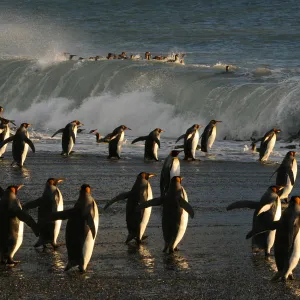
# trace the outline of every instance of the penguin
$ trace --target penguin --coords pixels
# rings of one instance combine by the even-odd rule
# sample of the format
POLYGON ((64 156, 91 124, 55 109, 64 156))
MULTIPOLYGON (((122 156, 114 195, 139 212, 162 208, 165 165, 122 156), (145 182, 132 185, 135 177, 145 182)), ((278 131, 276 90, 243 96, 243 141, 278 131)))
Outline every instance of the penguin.
POLYGON ((165 131, 159 128, 157 128, 150 132, 148 136, 145 136, 139 137, 133 140, 132 143, 133 144, 140 141, 145 141, 144 156, 144 160, 153 160, 158 161, 158 148, 160 148, 160 134, 165 131))
POLYGON ((118 195, 112 199, 105 205, 104 210, 106 210, 109 206, 118 201, 127 199, 126 208, 126 220, 128 232, 128 235, 125 243, 128 244, 131 240, 135 239, 139 245, 142 241, 142 240, 146 238, 144 235, 146 228, 150 218, 152 208, 150 207, 146 208, 142 210, 137 210, 138 205, 149 200, 153 198, 152 189, 149 180, 152 177, 157 175, 152 173, 140 172, 131 190, 127 192, 122 193, 118 195))
POLYGON ((168 156, 165 160, 161 171, 160 182, 160 188, 161 196, 164 196, 167 192, 169 188, 170 180, 175 176, 180 176, 180 162, 178 158, 178 154, 183 151, 179 150, 172 150, 168 156))
POLYGON ((276 180, 276 185, 284 186, 284 188, 280 197, 280 199, 285 201, 286 203, 288 198, 288 197, 292 190, 295 182, 296 181, 297 171, 297 162, 295 156, 296 152, 294 151, 288 151, 286 155, 278 169, 273 173, 271 177, 276 173, 277 173, 276 180))
MULTIPOLYGON (((281 215, 281 207, 280 194, 284 187, 275 185, 276 186, 270 186, 264 194, 259 202, 251 201, 239 201, 232 204, 227 207, 227 210, 230 210, 238 208, 246 208, 255 209, 253 216, 252 229, 247 235, 247 239, 251 237, 252 233, 264 228, 271 222, 280 220, 281 215)), ((270 230, 272 231, 267 231, 256 236, 252 238, 252 251, 256 252, 262 249, 265 251, 265 257, 269 257, 272 246, 273 247, 275 236, 275 230, 270 230)))
POLYGON ((95 134, 96 138, 96 142, 99 143, 109 143, 111 139, 112 135, 112 133, 107 134, 105 137, 101 137, 100 133, 97 130, 97 129, 93 130, 92 130, 88 133, 93 134, 95 134))
POLYGON ((4 109, 1 105, 0 108, 0 115, 1 117, 4 111, 4 109))
POLYGON ((83 126, 84 124, 77 120, 74 120, 66 125, 65 128, 62 128, 55 132, 52 136, 52 138, 59 133, 62 133, 62 151, 61 155, 64 155, 69 156, 72 152, 72 150, 76 141, 77 134, 78 128, 79 126, 83 126))
POLYGON ((219 123, 223 121, 211 120, 204 130, 201 137, 201 151, 207 153, 211 148, 215 140, 216 136, 216 127, 217 123, 219 123))
POLYGON ((174 176, 171 180, 169 189, 166 195, 161 197, 157 198, 141 203, 138 208, 143 209, 148 207, 161 205, 163 206, 162 219, 162 227, 165 244, 163 252, 169 251, 167 252, 172 253, 178 250, 177 246, 183 237, 185 233, 187 227, 189 214, 193 219, 194 213, 193 209, 188 202, 187 194, 185 190, 181 184, 183 178, 179 176, 174 176))
POLYGON ((66 227, 66 244, 68 255, 68 262, 65 271, 67 271, 73 267, 78 266, 81 273, 86 272, 87 267, 92 255, 93 250, 98 230, 99 217, 97 204, 91 194, 91 187, 87 184, 83 184, 81 187, 79 197, 73 208, 51 214, 46 220, 68 220, 66 227))
POLYGON ((122 125, 114 129, 114 130, 110 135, 111 137, 109 143, 109 154, 108 159, 115 157, 118 159, 120 159, 121 150, 125 134, 124 130, 132 130, 124 125, 122 125))
POLYGON ((22 123, 15 133, 15 135, 11 136, 6 139, 1 143, 0 144, 0 149, 7 144, 7 143, 12 141, 12 150, 14 162, 12 164, 16 163, 19 167, 23 167, 24 163, 26 159, 29 145, 32 150, 34 154, 35 152, 35 148, 33 143, 29 138, 29 134, 27 130, 31 125, 31 124, 26 123, 22 123))
POLYGON ((276 142, 276 135, 282 130, 274 128, 273 128, 265 134, 263 138, 261 138, 261 141, 259 153, 259 161, 261 161, 263 162, 268 160, 269 156, 273 150, 274 147, 276 142))
MULTIPOLYGON (((13 120, 8 120, 0 117, 0 143, 1 143, 6 139, 10 137, 10 130, 9 123, 12 123, 14 126, 15 124, 13 120)), ((7 146, 7 144, 5 144, 0 150, 0 157, 1 159, 6 150, 7 146)))
POLYGON ((23 239, 24 221, 32 229, 36 236, 40 235, 38 227, 36 223, 33 219, 27 212, 23 210, 20 202, 17 198, 17 193, 23 185, 16 186, 9 186, 4 192, 2 189, 2 196, 0 202, 0 247, 1 263, 4 263, 8 265, 13 266, 18 262, 14 260, 14 256, 20 247, 22 243, 23 239))
POLYGON ((194 161, 196 160, 195 156, 195 152, 197 148, 198 150, 199 134, 198 129, 202 127, 202 125, 196 124, 193 125, 193 126, 187 129, 186 133, 180 136, 176 141, 176 144, 180 139, 184 138, 184 153, 185 155, 184 160, 188 160, 190 157, 194 161))
POLYGON ((290 280, 294 279, 293 271, 296 267, 299 261, 300 257, 300 196, 292 196, 288 206, 283 212, 281 217, 279 221, 274 222, 270 222, 267 227, 253 232, 252 233, 253 236, 260 233, 265 230, 276 230, 274 249, 275 260, 277 268, 277 272, 271 281, 283 280, 282 281, 290 280))
POLYGON ((49 178, 46 183, 44 191, 42 196, 36 200, 23 204, 23 209, 29 210, 38 207, 38 224, 40 228, 40 234, 39 238, 34 247, 44 246, 45 249, 47 244, 51 244, 54 250, 58 248, 57 240, 59 233, 62 221, 60 220, 52 221, 48 222, 44 222, 44 218, 53 212, 63 211, 63 197, 57 185, 57 184, 65 180, 62 178, 57 179, 55 178, 49 178))

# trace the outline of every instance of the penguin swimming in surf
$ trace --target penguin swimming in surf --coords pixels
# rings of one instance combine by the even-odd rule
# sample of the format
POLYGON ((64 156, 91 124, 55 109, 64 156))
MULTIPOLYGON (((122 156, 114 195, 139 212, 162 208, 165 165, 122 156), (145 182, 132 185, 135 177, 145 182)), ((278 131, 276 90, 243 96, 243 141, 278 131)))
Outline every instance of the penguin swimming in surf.
POLYGON ((57 184, 63 181, 64 179, 49 178, 46 183, 44 191, 42 196, 36 200, 27 203, 23 205, 23 209, 29 210, 38 207, 38 224, 40 228, 40 234, 39 238, 34 247, 38 247, 42 246, 46 247, 47 244, 51 244, 54 249, 58 248, 57 240, 59 233, 62 221, 60 220, 45 222, 44 220, 49 214, 63 210, 63 198, 57 184))
MULTIPOLYGON (((199 136, 199 132, 198 129, 202 127, 202 126, 198 124, 194 124, 193 126, 187 129, 186 133, 180 136, 176 141, 176 144, 180 139, 184 138, 184 146, 183 144, 184 151, 185 157, 184 155, 184 160, 189 160, 187 159, 192 158, 192 160, 196 160, 195 155, 196 149, 198 149, 199 136)), ((181 147, 180 145, 179 147, 175 147, 177 148, 181 147)))
POLYGON ((182 151, 180 150, 172 150, 168 156, 165 160, 161 171, 160 182, 160 188, 161 196, 164 196, 167 192, 169 188, 170 180, 175 176, 180 176, 180 162, 178 158, 178 154, 182 151))
POLYGON ((120 159, 121 150, 125 134, 125 130, 132 130, 124 125, 122 125, 113 130, 115 131, 113 131, 110 135, 111 135, 111 138, 109 142, 109 154, 108 158, 116 157, 116 158, 120 159))
POLYGON ((66 227, 66 244, 68 255, 68 262, 65 271, 67 271, 73 267, 78 266, 80 272, 84 273, 91 258, 98 230, 99 219, 98 208, 94 199, 91 195, 91 187, 84 183, 81 187, 79 197, 73 208, 59 212, 53 213, 46 219, 53 220, 63 220, 68 219, 66 227))
POLYGON ((300 256, 300 196, 293 196, 290 201, 288 206, 283 212, 281 217, 279 221, 272 222, 264 229, 253 231, 252 235, 260 234, 264 230, 276 230, 274 249, 275 260, 277 268, 277 272, 272 279, 274 281, 280 280, 285 281, 289 279, 291 280, 294 279, 293 272, 299 262, 300 256))
POLYGON ((158 161, 158 148, 160 148, 160 134, 165 131, 159 128, 157 128, 150 132, 148 136, 145 136, 139 137, 133 140, 132 143, 133 144, 140 141, 145 141, 144 156, 144 160, 153 160, 158 161))
POLYGON ((169 251, 167 252, 171 253, 178 250, 178 245, 185 233, 187 227, 188 221, 188 214, 193 218, 194 216, 194 212, 188 201, 187 193, 181 184, 183 178, 179 176, 174 176, 171 180, 167 195, 147 201, 139 205, 140 210, 148 207, 161 205, 163 206, 162 219, 162 225, 164 241, 165 241, 164 252, 169 251))
POLYGON ((126 240, 126 244, 135 239, 139 245, 142 241, 142 240, 146 238, 144 235, 146 228, 150 218, 152 208, 150 207, 141 210, 137 210, 138 205, 143 203, 153 198, 152 189, 149 180, 152 177, 157 175, 152 173, 141 172, 138 176, 132 188, 129 192, 125 192, 118 195, 112 199, 105 205, 104 210, 114 203, 118 201, 127 199, 126 206, 126 220, 128 232, 128 235, 126 240))
POLYGON ((215 140, 216 136, 216 127, 217 123, 219 123, 223 121, 211 120, 204 130, 201 137, 201 151, 207 153, 211 148, 215 140))
POLYGON ((12 152, 14 161, 19 167, 23 167, 24 163, 26 159, 28 150, 28 146, 31 146, 30 147, 35 154, 35 148, 33 143, 29 138, 29 134, 27 130, 30 125, 31 127, 31 124, 26 123, 22 123, 15 133, 15 135, 11 136, 6 139, 1 143, 0 144, 0 149, 7 144, 7 143, 12 141, 12 152))
POLYGON ((20 185, 16 186, 9 186, 5 191, 1 191, 2 195, 0 199, 0 248, 1 262, 13 266, 18 262, 14 260, 14 256, 20 247, 23 241, 24 221, 32 229, 36 236, 40 235, 39 234, 39 230, 37 225, 31 216, 29 216, 27 212, 23 210, 20 202, 16 197, 18 190, 24 185, 20 185))
MULTIPOLYGON (((226 208, 229 210, 240 208, 246 208, 255 209, 253 216, 252 229, 247 235, 247 239, 251 237, 253 232, 259 231, 271 222, 280 220, 281 214, 281 207, 280 194, 282 191, 283 187, 275 185, 276 186, 270 186, 264 194, 259 202, 253 201, 240 201, 233 203, 226 208)), ((252 251, 256 252, 262 249, 265 251, 265 255, 266 257, 270 256, 270 251, 273 246, 275 237, 275 230, 266 231, 252 238, 252 251)))
POLYGON ((59 133, 62 133, 62 151, 61 155, 65 155, 67 156, 71 154, 72 152, 72 150, 76 141, 77 134, 78 128, 79 126, 83 126, 84 124, 77 120, 74 120, 66 125, 65 128, 62 128, 55 132, 52 136, 52 138, 59 133))
MULTIPOLYGON (((6 140, 6 139, 10 137, 10 130, 9 123, 11 123, 14 125, 15 125, 14 121, 5 119, 0 117, 0 144, 6 140)), ((1 159, 6 150, 7 146, 7 144, 5 144, 0 150, 0 157, 1 159)))
POLYGON ((276 142, 276 135, 282 130, 274 128, 273 128, 265 134, 263 138, 259 139, 261 142, 259 152, 259 160, 263 162, 268 160, 269 156, 273 150, 274 147, 276 142))
POLYGON ((286 155, 278 169, 277 169, 271 177, 276 173, 277 173, 276 180, 276 185, 279 185, 284 187, 284 188, 280 197, 281 200, 285 200, 287 202, 288 197, 292 190, 295 182, 296 181, 297 171, 297 162, 295 156, 296 152, 294 151, 289 151, 286 155))

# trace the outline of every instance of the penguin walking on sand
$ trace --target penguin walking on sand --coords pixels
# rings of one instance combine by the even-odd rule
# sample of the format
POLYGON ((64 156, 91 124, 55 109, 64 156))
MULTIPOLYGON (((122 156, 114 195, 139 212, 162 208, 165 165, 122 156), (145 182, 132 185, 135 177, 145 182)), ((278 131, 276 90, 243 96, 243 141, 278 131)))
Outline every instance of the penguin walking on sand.
POLYGON ((139 244, 148 236, 144 236, 145 231, 150 218, 152 208, 150 207, 143 209, 137 210, 138 205, 143 203, 153 198, 152 189, 149 180, 152 177, 157 175, 152 173, 141 172, 138 176, 131 190, 127 192, 122 193, 118 195, 112 199, 105 205, 104 209, 107 209, 109 206, 118 201, 127 199, 126 208, 126 224, 127 222, 128 235, 126 241, 127 245, 131 240, 135 239, 138 244, 139 244))
MULTIPOLYGON (((268 230, 276 230, 274 249, 275 260, 277 268, 277 272, 272 279, 274 281, 280 280, 284 281, 294 279, 293 271, 296 267, 299 261, 300 257, 300 196, 293 196, 290 201, 288 206, 283 212, 280 221, 271 222, 267 227, 268 230)), ((260 234, 262 230, 265 230, 266 228, 263 229, 255 231, 253 231, 252 235, 260 234)))
MULTIPOLYGON (((240 201, 233 203, 226 208, 229 210, 240 208, 246 208, 255 209, 253 216, 252 229, 247 235, 247 239, 251 237, 253 232, 260 231, 264 228, 271 222, 280 220, 281 214, 281 205, 280 194, 284 187, 275 185, 276 186, 270 186, 264 194, 259 202, 253 201, 240 201)), ((252 238, 252 250, 254 253, 260 251, 262 248, 265 252, 265 256, 269 258, 271 249, 273 246, 275 238, 275 230, 264 231, 264 232, 252 238)))
POLYGON ((183 178, 179 176, 174 176, 171 180, 169 189, 166 195, 164 196, 147 201, 139 205, 140 210, 148 207, 162 205, 163 209, 162 216, 162 227, 165 244, 163 251, 171 253, 178 250, 178 245, 185 233, 187 227, 188 221, 188 214, 193 218, 194 216, 194 212, 188 201, 187 193, 181 184, 183 178))
POLYGON ((161 171, 160 182, 160 188, 161 196, 164 196, 167 192, 168 191, 171 179, 175 176, 180 176, 180 162, 178 156, 181 151, 182 153, 182 150, 172 150, 168 156, 165 160, 161 171))
POLYGON ((99 217, 97 204, 91 194, 91 189, 89 185, 83 184, 81 187, 79 197, 73 208, 59 212, 53 213, 46 219, 53 220, 63 220, 68 219, 66 227, 66 244, 68 255, 68 263, 65 269, 66 272, 73 267, 78 266, 81 273, 85 272, 88 264, 91 258, 98 230, 99 217))
POLYGON ((132 130, 124 125, 121 125, 118 127, 110 134, 111 138, 109 142, 109 152, 108 159, 115 157, 118 159, 122 158, 120 156, 124 138, 125 134, 125 130, 132 130))
POLYGON ((52 136, 52 138, 56 135, 60 133, 62 133, 62 151, 61 155, 64 155, 69 156, 72 152, 72 150, 76 141, 77 134, 78 128, 79 126, 83 126, 84 124, 77 120, 74 120, 66 125, 65 128, 62 128, 55 132, 52 136))
POLYGON ((58 247, 57 240, 59 234, 62 221, 60 220, 45 222, 45 218, 50 214, 54 212, 63 211, 63 197, 57 185, 65 179, 59 178, 60 179, 53 178, 49 178, 46 183, 44 191, 42 196, 36 200, 27 203, 23 205, 23 209, 29 210, 38 207, 38 224, 40 228, 40 234, 39 238, 34 247, 38 247, 43 246, 45 249, 47 244, 51 244, 54 250, 58 247))
MULTIPOLYGON (((188 160, 190 157, 193 161, 196 160, 195 155, 196 149, 200 148, 199 147, 198 145, 199 139, 199 131, 198 131, 202 126, 198 124, 194 124, 193 126, 187 129, 186 133, 180 136, 176 141, 176 144, 180 139, 184 138, 184 146, 183 144, 184 151, 185 157, 184 155, 184 160, 188 160)), ((182 146, 179 146, 175 148, 182 148, 182 146)))
POLYGON ((261 142, 259 152, 259 161, 261 161, 263 162, 268 160, 269 156, 272 152, 276 142, 276 135, 282 130, 274 128, 273 128, 265 134, 263 138, 259 139, 261 142))
POLYGON ((211 148, 215 140, 216 136, 216 127, 217 123, 221 123, 222 121, 215 120, 211 120, 204 130, 201 137, 201 151, 207 153, 211 148))
POLYGON ((11 164, 16 163, 19 167, 23 167, 24 163, 26 159, 29 146, 35 154, 35 148, 33 143, 29 138, 29 134, 27 129, 32 125, 27 123, 22 123, 15 133, 15 135, 11 136, 6 139, 1 143, 0 144, 0 149, 7 144, 7 143, 12 141, 12 150, 14 162, 11 164))
MULTIPOLYGON (((8 120, 1 117, 0 118, 0 144, 10 137, 10 130, 9 123, 11 123, 16 126, 13 120, 8 120)), ((7 144, 5 144, 0 150, 0 157, 1 159, 6 150, 7 146, 7 144)))
POLYGON ((132 143, 133 144, 140 141, 145 141, 144 156, 144 160, 153 160, 158 161, 158 148, 160 148, 160 134, 165 131, 159 128, 157 128, 152 131, 146 136, 139 137, 133 140, 132 143))
POLYGON ((289 151, 286 155, 278 169, 275 171, 271 177, 276 173, 277 173, 276 180, 276 185, 279 185, 284 187, 281 194, 280 199, 285 201, 286 203, 288 198, 288 197, 292 190, 297 176, 297 162, 295 156, 296 152, 294 151, 289 151))
POLYGON ((36 236, 38 236, 39 232, 38 226, 32 218, 32 217, 28 215, 26 211, 22 210, 21 202, 17 199, 17 191, 24 185, 19 185, 17 186, 9 186, 5 191, 1 191, 2 195, 0 199, 0 247, 1 263, 4 263, 8 265, 13 266, 18 262, 14 260, 14 256, 20 247, 23 241, 24 221, 32 229, 36 236))

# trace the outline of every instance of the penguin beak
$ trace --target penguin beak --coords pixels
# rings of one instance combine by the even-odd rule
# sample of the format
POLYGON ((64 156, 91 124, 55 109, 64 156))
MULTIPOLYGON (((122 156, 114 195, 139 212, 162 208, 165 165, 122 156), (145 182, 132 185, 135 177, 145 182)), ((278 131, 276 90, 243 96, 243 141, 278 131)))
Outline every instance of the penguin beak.
POLYGON ((28 124, 27 122, 27 127, 31 127, 32 125, 33 124, 28 124))
POLYGON ((221 123, 223 121, 217 120, 216 123, 221 123))
POLYGON ((148 177, 150 178, 156 176, 158 176, 154 173, 148 173, 148 177))
POLYGON ((25 185, 23 184, 16 186, 17 190, 19 190, 25 185))
POLYGON ((59 179, 55 179, 55 185, 66 180, 66 178, 57 178, 59 179))
POLYGON ((92 134, 95 134, 97 131, 97 129, 93 130, 92 130, 88 133, 92 134))
POLYGON ((125 130, 132 130, 130 128, 126 127, 125 130))

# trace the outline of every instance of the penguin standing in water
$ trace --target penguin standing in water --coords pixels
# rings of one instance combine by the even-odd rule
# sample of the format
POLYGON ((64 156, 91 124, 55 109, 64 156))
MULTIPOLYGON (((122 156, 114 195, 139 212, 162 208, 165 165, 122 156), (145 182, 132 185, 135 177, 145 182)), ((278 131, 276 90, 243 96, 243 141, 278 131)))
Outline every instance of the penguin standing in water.
POLYGON ((276 180, 276 185, 279 185, 284 187, 284 188, 280 197, 281 200, 285 200, 287 202, 288 197, 292 190, 295 182, 296 181, 297 171, 297 162, 295 156, 296 152, 294 151, 289 151, 286 155, 278 169, 277 169, 271 177, 276 173, 277 173, 276 180))
POLYGON ((30 139, 29 138, 29 134, 27 130, 30 125, 31 127, 31 124, 26 123, 22 123, 15 133, 15 135, 11 136, 3 141, 0 145, 0 149, 7 144, 7 143, 12 141, 12 150, 14 162, 20 167, 23 167, 23 165, 26 159, 28 150, 28 144, 34 153, 35 153, 35 149, 34 145, 30 139))
POLYGON ((22 243, 23 239, 24 221, 33 231, 37 237, 39 233, 38 227, 34 220, 23 210, 20 202, 16 197, 18 190, 24 185, 19 185, 17 186, 10 186, 4 191, 2 191, 2 196, 0 202, 0 246, 1 262, 12 266, 16 264, 17 262, 13 260, 15 254, 18 250, 22 243))
POLYGON ((215 140, 216 136, 216 127, 217 123, 219 123, 223 121, 211 120, 207 126, 205 128, 201 137, 201 151, 207 153, 211 148, 215 140))
POLYGON ((181 186, 182 177, 178 176, 174 176, 171 180, 169 189, 166 195, 164 196, 147 201, 139 205, 140 210, 148 207, 161 205, 163 206, 162 219, 162 223, 163 235, 165 243, 164 252, 169 251, 170 254, 178 250, 177 246, 183 237, 185 233, 187 227, 189 214, 193 219, 194 215, 194 211, 188 202, 188 198, 185 189, 181 186))
POLYGON ((132 141, 132 145, 133 144, 140 141, 145 141, 144 155, 144 159, 147 160, 153 160, 158 161, 158 148, 160 148, 160 133, 165 131, 159 128, 157 128, 150 132, 151 133, 147 136, 145 136, 139 137, 132 141))
POLYGON ((160 188, 161 196, 164 196, 167 192, 169 188, 170 180, 175 176, 180 176, 180 162, 178 158, 178 154, 182 151, 180 150, 172 150, 168 156, 165 160, 161 171, 160 182, 160 188))
POLYGON ((23 209, 32 209, 38 207, 38 224, 40 228, 40 234, 38 242, 33 247, 39 247, 43 245, 45 249, 47 244, 51 244, 54 250, 58 247, 57 240, 59 233, 62 221, 60 220, 45 222, 45 218, 50 214, 54 212, 63 211, 63 198, 57 184, 63 181, 64 179, 49 178, 46 183, 44 191, 42 196, 36 200, 27 203, 23 205, 23 209))
POLYGON ((109 154, 108 159, 115 157, 118 159, 120 159, 121 150, 125 134, 125 130, 132 130, 124 125, 122 125, 118 127, 110 134, 111 138, 109 142, 109 154))
POLYGON ((66 244, 68 255, 68 263, 65 269, 66 272, 73 267, 78 266, 81 273, 85 272, 93 251, 95 241, 98 229, 99 219, 98 208, 94 199, 91 195, 91 189, 89 185, 83 184, 81 187, 79 197, 73 208, 59 212, 53 213, 50 215, 49 220, 63 220, 68 219, 66 227, 66 244))
MULTIPOLYGON (((275 185, 276 186, 270 186, 261 198, 260 202, 250 201, 239 201, 232 204, 227 207, 227 210, 230 210, 240 208, 246 208, 255 209, 253 217, 252 229, 247 235, 247 239, 251 237, 253 232, 260 231, 264 228, 271 222, 280 220, 281 214, 281 203, 279 195, 281 194, 283 187, 275 185)), ((269 258, 271 249, 273 246, 275 238, 275 230, 268 231, 264 230, 266 231, 252 238, 252 251, 255 252, 259 251, 259 249, 265 249, 265 256, 269 258)))
POLYGON ((153 198, 152 189, 149 180, 152 177, 157 175, 152 173, 141 172, 138 176, 132 188, 129 192, 122 193, 118 195, 111 200, 105 205, 104 209, 106 209, 112 204, 118 201, 127 199, 126 210, 126 220, 128 232, 128 235, 126 240, 126 244, 130 242, 134 238, 139 245, 142 240, 146 238, 144 235, 146 228, 150 218, 152 208, 150 207, 141 210, 137 210, 138 205, 143 203, 153 198))
POLYGON ((186 133, 180 136, 176 141, 176 144, 180 139, 184 138, 184 147, 183 145, 185 155, 184 160, 189 160, 187 159, 192 158, 193 161, 196 160, 195 156, 195 152, 198 147, 199 137, 199 133, 198 129, 202 127, 202 126, 198 124, 194 124, 193 126, 187 129, 186 133))
POLYGON ((269 156, 273 150, 274 147, 276 142, 276 135, 282 130, 274 128, 273 129, 269 131, 265 134, 263 138, 260 139, 261 141, 259 152, 259 160, 263 162, 268 160, 269 156))
POLYGON ((72 150, 76 141, 77 134, 78 128, 79 126, 83 126, 84 124, 77 120, 74 120, 66 125, 65 128, 62 128, 55 132, 52 136, 52 138, 59 133, 62 133, 62 151, 61 155, 64 155, 69 156, 72 152, 72 150))
MULTIPOLYGON (((294 280, 293 271, 299 262, 300 256, 300 196, 293 196, 290 201, 288 206, 283 212, 280 220, 275 222, 270 223, 267 228, 269 230, 276 230, 276 233, 274 247, 275 260, 277 268, 277 272, 272 279, 274 281, 279 280, 286 281, 287 279, 294 280)), ((252 235, 260 234, 264 229, 252 232, 252 235)))
MULTIPOLYGON (((11 123, 14 125, 15 125, 14 121, 5 119, 0 117, 0 144, 10 137, 10 130, 9 123, 11 123)), ((0 157, 1 159, 6 150, 7 146, 7 144, 5 144, 0 150, 0 157)))

